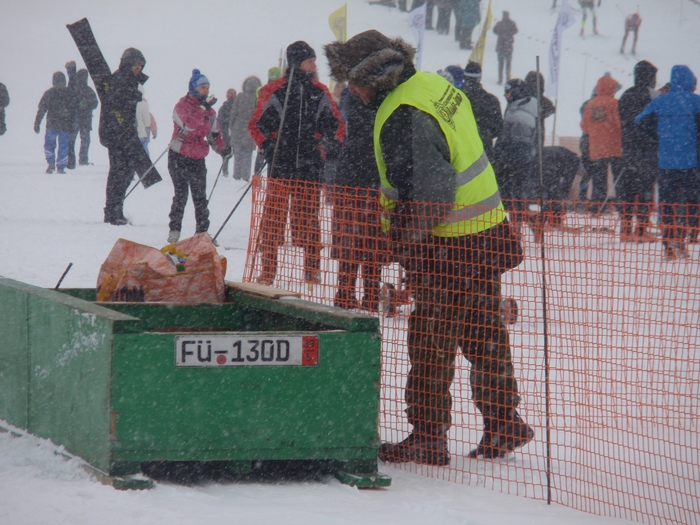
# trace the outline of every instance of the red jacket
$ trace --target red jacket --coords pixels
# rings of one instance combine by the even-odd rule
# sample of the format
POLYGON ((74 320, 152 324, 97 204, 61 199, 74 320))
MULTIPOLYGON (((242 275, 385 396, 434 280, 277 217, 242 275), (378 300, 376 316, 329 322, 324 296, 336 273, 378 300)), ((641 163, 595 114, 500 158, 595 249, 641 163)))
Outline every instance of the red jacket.
POLYGON ((211 107, 205 110, 200 101, 188 94, 179 100, 174 109, 173 113, 174 129, 170 149, 184 156, 195 159, 204 159, 208 154, 210 144, 218 154, 226 148, 216 118, 216 112, 211 107))
POLYGON ((590 159, 595 160, 622 156, 621 125, 618 110, 618 101, 614 97, 616 81, 608 76, 603 76, 597 82, 596 91, 597 95, 586 104, 581 125, 583 131, 589 138, 590 159))

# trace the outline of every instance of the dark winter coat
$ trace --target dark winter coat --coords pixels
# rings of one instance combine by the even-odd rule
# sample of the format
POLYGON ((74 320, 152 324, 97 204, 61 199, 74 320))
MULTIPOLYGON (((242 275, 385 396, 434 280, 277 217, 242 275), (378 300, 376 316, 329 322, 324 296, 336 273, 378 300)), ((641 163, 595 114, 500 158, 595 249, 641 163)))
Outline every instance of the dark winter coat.
POLYGON ((658 156, 658 141, 656 135, 656 117, 652 115, 648 132, 638 129, 634 123, 635 119, 643 110, 658 94, 654 89, 657 69, 650 62, 642 61, 635 66, 634 73, 635 85, 624 92, 618 103, 618 110, 620 118, 622 135, 622 147, 623 157, 630 160, 640 160, 645 159, 651 161, 656 165, 658 156))
MULTIPOLYGON (((544 96, 545 86, 545 80, 541 73, 539 74, 540 80, 540 89, 539 93, 541 102, 541 114, 542 122, 549 117, 554 114, 556 109, 551 100, 544 96)), ((525 77, 524 81, 528 91, 531 96, 536 97, 538 93, 537 88, 537 71, 530 71, 525 77)))
POLYGON ((514 42, 514 35, 518 33, 517 24, 509 18, 504 18, 504 19, 496 23, 493 29, 494 34, 498 35, 496 51, 500 53, 512 54, 514 42))
POLYGON ((697 123, 700 116, 700 96, 692 92, 697 80, 687 66, 677 65, 672 68, 671 77, 671 91, 652 100, 646 107, 635 119, 635 125, 644 126, 646 119, 655 115, 657 120, 659 168, 667 170, 679 170, 692 169, 698 167, 698 132, 697 123))
POLYGON ((455 12, 457 25, 461 27, 469 27, 474 28, 481 22, 480 5, 481 0, 456 0, 456 5, 455 12))
POLYGON ((479 133, 487 155, 490 159, 492 152, 494 139, 500 134, 503 126, 503 121, 500 103, 496 96, 485 91, 479 81, 467 78, 462 90, 467 96, 471 104, 479 133))
POLYGON ((226 146, 230 146, 231 144, 230 140, 229 125, 232 107, 235 101, 235 97, 232 99, 228 99, 223 102, 217 113, 217 121, 221 130, 223 141, 226 146))
MULTIPOLYGON (((405 232, 430 230, 434 224, 441 221, 440 212, 450 206, 439 206, 428 212, 423 205, 429 202, 446 204, 455 202, 456 173, 451 161, 447 139, 433 116, 409 105, 400 105, 386 120, 378 137, 386 166, 387 181, 398 191, 397 207, 392 219, 391 234, 394 239, 401 238, 405 232)), ((346 81, 376 90, 376 94, 370 105, 371 109, 377 110, 389 93, 417 73, 413 65, 414 49, 399 38, 388 40, 386 47, 373 52, 350 70, 346 65, 358 58, 352 56, 353 50, 347 50, 338 42, 325 46, 325 52, 334 78, 338 81, 346 81)), ((522 252, 519 244, 512 235, 507 220, 483 232, 436 241, 454 247, 457 263, 452 269, 453 276, 493 276, 516 266, 522 261, 522 252)), ((381 45, 383 34, 374 39, 381 45)))
POLYGON ((53 87, 45 92, 40 101, 35 121, 35 128, 39 127, 45 115, 47 116, 46 129, 64 131, 69 131, 73 129, 73 125, 75 106, 67 87, 65 75, 61 72, 56 72, 53 76, 53 87))
POLYGON ((72 82, 74 83, 73 93, 75 105, 77 122, 78 129, 88 130, 92 129, 93 112, 98 104, 98 100, 94 91, 88 84, 88 71, 85 69, 80 69, 76 74, 72 82))
POLYGON ((141 72, 137 77, 131 70, 134 65, 140 62, 145 64, 145 59, 139 51, 132 48, 123 54, 119 67, 109 78, 102 103, 99 127, 99 136, 101 144, 106 147, 125 145, 129 140, 138 139, 136 116, 136 106, 142 99, 142 95, 138 88, 138 84, 142 84, 149 78, 141 72))
POLYGON ((9 94, 5 85, 0 82, 0 136, 6 132, 5 113, 5 108, 9 105, 10 101, 9 94))
POLYGON ((340 154, 337 170, 335 183, 342 186, 350 186, 368 188, 379 188, 380 180, 374 152, 373 135, 376 110, 364 104, 359 97, 348 93, 343 104, 343 111, 346 121, 346 132, 345 141, 340 154))
POLYGON ((250 133, 255 142, 261 149, 269 165, 274 165, 271 177, 319 182, 320 170, 326 158, 334 159, 338 156, 344 137, 344 124, 341 116, 326 87, 315 79, 313 74, 290 67, 285 77, 268 84, 261 90, 255 110, 249 124, 250 133), (285 99, 287 104, 278 147, 277 138, 284 109, 285 99))
POLYGON ((231 138, 231 144, 235 151, 240 150, 246 150, 251 151, 255 150, 255 144, 248 128, 250 120, 255 110, 258 90, 261 86, 261 82, 259 78, 255 76, 251 76, 244 80, 241 93, 239 93, 234 101, 231 114, 228 125, 229 131, 231 138))

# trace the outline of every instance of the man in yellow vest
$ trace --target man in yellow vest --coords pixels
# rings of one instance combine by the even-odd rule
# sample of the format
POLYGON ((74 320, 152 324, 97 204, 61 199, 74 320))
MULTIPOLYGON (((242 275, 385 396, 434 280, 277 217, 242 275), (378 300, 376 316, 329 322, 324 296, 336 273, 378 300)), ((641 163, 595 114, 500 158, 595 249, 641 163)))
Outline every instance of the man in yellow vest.
POLYGON ((389 234, 394 256, 407 271, 416 306, 409 319, 408 352, 411 364, 405 390, 408 421, 414 426, 410 435, 400 443, 382 443, 378 458, 392 462, 412 461, 434 465, 448 465, 450 460, 446 437, 451 424, 451 390, 458 346, 471 364, 470 380, 474 402, 484 417, 484 435, 470 457, 499 458, 533 440, 534 432, 520 417, 516 409, 520 400, 510 352, 509 335, 500 316, 500 275, 523 261, 520 243, 511 233, 500 198, 495 176, 480 140, 469 99, 441 76, 417 71, 413 65, 414 49, 401 39, 391 39, 372 29, 346 41, 328 44, 324 49, 335 81, 348 81, 349 89, 377 111, 374 129, 375 154, 381 181, 384 230, 389 234))

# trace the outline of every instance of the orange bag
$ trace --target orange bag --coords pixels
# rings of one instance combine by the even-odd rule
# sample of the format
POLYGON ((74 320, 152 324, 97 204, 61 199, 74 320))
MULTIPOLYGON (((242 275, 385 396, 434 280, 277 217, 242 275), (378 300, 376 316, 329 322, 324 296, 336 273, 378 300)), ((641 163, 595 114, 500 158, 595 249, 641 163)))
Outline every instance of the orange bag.
POLYGON ((97 300, 116 302, 165 302, 188 303, 224 303, 225 287, 226 259, 219 255, 208 234, 202 233, 168 246, 160 250, 123 239, 117 241, 100 269, 97 281, 97 300))

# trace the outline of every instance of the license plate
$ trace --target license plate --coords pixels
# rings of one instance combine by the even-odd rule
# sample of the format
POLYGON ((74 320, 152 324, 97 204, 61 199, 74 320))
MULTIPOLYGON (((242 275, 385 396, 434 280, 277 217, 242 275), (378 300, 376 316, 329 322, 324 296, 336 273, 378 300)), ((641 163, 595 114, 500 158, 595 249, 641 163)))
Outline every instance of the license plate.
POLYGON ((177 367, 210 367, 245 366, 317 366, 319 357, 319 343, 318 336, 285 335, 273 336, 266 334, 249 334, 209 335, 198 334, 175 336, 175 359, 177 367))

